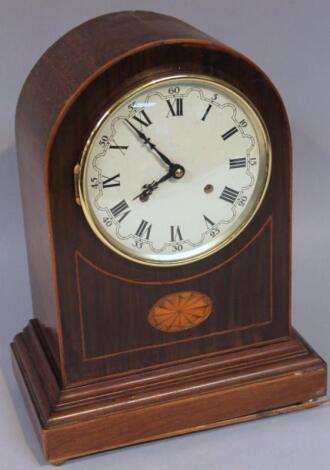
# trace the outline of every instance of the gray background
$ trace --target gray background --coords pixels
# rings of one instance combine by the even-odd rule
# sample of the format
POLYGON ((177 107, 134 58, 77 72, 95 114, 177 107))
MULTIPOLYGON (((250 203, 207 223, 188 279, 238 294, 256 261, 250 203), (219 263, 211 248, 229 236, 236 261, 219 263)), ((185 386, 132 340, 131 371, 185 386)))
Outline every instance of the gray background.
MULTIPOLYGON (((169 0, 163 1, 103 0, 0 0, 0 271, 0 303, 1 313, 0 336, 0 435, 1 469, 33 469, 45 464, 11 371, 8 341, 26 324, 32 313, 14 138, 14 116, 16 101, 23 81, 36 60, 57 38, 73 27, 92 17, 109 12, 127 9, 144 9, 158 11, 179 17, 249 56, 271 77, 284 99, 292 126, 294 153, 294 215, 293 300, 294 325, 326 360, 330 362, 329 276, 330 182, 330 59, 330 4, 328 0, 169 0)), ((330 406, 325 405, 321 408, 142 445, 68 462, 67 467, 72 469, 103 468, 122 469, 207 469, 241 470, 302 469, 330 470, 330 406)))

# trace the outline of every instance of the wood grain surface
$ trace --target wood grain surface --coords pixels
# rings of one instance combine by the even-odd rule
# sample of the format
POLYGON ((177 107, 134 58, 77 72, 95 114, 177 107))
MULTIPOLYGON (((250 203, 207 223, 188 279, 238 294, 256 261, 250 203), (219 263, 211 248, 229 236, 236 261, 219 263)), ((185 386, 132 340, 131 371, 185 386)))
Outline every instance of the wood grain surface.
POLYGON ((177 19, 149 12, 121 12, 96 18, 74 29, 59 40, 42 56, 25 82, 18 104, 16 119, 17 152, 22 192, 34 313, 35 319, 13 342, 14 365, 48 460, 58 462, 75 456, 212 426, 259 411, 314 399, 325 393, 326 365, 291 329, 291 138, 286 112, 278 92, 264 73, 247 58, 177 19), (101 116, 115 101, 132 88, 152 79, 184 73, 204 75, 228 82, 246 95, 259 112, 269 132, 273 157, 272 175, 266 196, 253 220, 235 240, 214 255, 189 265, 169 268, 149 267, 134 263, 112 252, 95 237, 75 199, 74 168, 79 161, 88 136, 101 116), (165 296, 178 296, 187 291, 198 292, 212 301, 212 313, 192 328, 184 327, 165 331, 147 318, 165 296))
POLYGON ((27 234, 30 272, 35 316, 39 321, 44 343, 64 385, 85 382, 108 375, 183 359, 191 356, 290 335, 290 198, 291 144, 287 118, 282 102, 268 78, 246 58, 177 20, 144 12, 107 15, 78 27, 52 46, 36 65, 24 86, 17 109, 17 142, 27 234), (114 253, 96 239, 75 201, 73 170, 80 157, 87 138, 99 118, 113 102, 132 87, 154 78, 179 72, 202 74, 226 80, 250 98, 262 116, 269 131, 273 153, 273 171, 267 195, 255 218, 237 239, 218 253, 192 265, 170 268, 145 267, 131 262, 114 253), (196 290, 208 295, 214 302, 215 313, 210 321, 170 339, 179 343, 160 349, 156 357, 150 349, 141 352, 144 346, 169 342, 167 337, 156 333, 144 318, 157 299, 178 290, 196 290), (140 353, 119 358, 111 357, 111 353, 140 349, 140 353), (129 328, 120 328, 123 315, 129 328), (123 40, 115 42, 120 30, 123 40), (205 342, 204 335, 216 334, 205 342), (180 341, 196 336, 197 341, 180 341), (145 285, 133 285, 136 279, 145 285))
POLYGON ((301 404, 297 409, 307 407, 326 393, 326 365, 312 349, 294 332, 292 337, 220 353, 207 357, 192 358, 181 365, 164 367, 144 374, 138 372, 123 379, 110 377, 98 383, 62 390, 57 380, 41 345, 37 325, 35 321, 16 337, 12 346, 14 369, 47 460, 53 463, 61 463, 70 458, 150 440, 157 439, 267 416, 266 410, 270 410, 270 416, 283 412, 282 407, 301 404))

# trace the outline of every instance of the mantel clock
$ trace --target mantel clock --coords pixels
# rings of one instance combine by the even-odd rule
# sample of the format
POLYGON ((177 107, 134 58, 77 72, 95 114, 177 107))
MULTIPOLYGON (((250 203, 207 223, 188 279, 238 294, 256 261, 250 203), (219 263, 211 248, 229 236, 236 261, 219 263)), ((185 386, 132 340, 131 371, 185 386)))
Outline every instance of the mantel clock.
POLYGON ((263 72, 249 59, 178 19, 150 12, 131 11, 105 15, 78 26, 56 42, 38 61, 26 81, 19 99, 16 118, 18 160, 22 191, 34 313, 35 319, 13 340, 12 349, 15 369, 48 461, 57 464, 75 456, 250 419, 317 404, 318 398, 325 394, 326 364, 291 327, 291 141, 286 111, 277 91, 263 72))

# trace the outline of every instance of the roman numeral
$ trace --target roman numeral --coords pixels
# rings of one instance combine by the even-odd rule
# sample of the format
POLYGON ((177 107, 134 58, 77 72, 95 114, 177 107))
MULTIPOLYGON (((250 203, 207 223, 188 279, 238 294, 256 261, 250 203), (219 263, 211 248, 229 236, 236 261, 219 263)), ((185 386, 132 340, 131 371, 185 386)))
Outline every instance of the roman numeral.
POLYGON ((120 186, 120 180, 119 182, 120 174, 118 174, 111 177, 102 176, 103 178, 102 184, 103 188, 109 188, 113 187, 120 186))
POLYGON ((212 107, 212 106, 213 105, 209 104, 202 118, 201 119, 202 121, 206 121, 205 120, 208 114, 212 107))
POLYGON ((238 132, 238 128, 237 127, 233 127, 221 136, 223 140, 226 140, 232 136, 236 133, 238 132))
POLYGON ((125 200, 123 200, 117 204, 112 208, 111 207, 111 212, 114 217, 119 217, 118 220, 120 222, 132 211, 128 210, 125 210, 130 208, 125 200))
POLYGON ((118 144, 114 138, 111 139, 112 143, 109 146, 110 151, 112 149, 119 150, 122 155, 125 156, 125 152, 127 151, 128 147, 128 145, 118 145, 118 144))
POLYGON ((247 161, 246 157, 240 157, 242 158, 238 158, 230 159, 229 162, 230 169, 240 168, 244 168, 246 167, 246 163, 247 161))
POLYGON ((212 220, 205 215, 203 215, 204 220, 206 225, 207 230, 210 236, 213 238, 219 234, 220 232, 220 230, 215 224, 212 220))
POLYGON ((206 224, 207 229, 208 229, 214 226, 215 224, 214 222, 205 215, 203 215, 204 220, 206 224))
POLYGON ((171 116, 182 116, 183 114, 183 99, 181 98, 175 98, 172 105, 171 101, 169 99, 167 100, 166 101, 169 107, 169 111, 167 115, 167 118, 170 113, 173 115, 171 116))
POLYGON ((152 124, 152 122, 144 110, 142 110, 140 111, 140 115, 139 117, 135 115, 133 116, 133 120, 134 119, 142 125, 146 127, 147 127, 152 124))
POLYGON ((171 242, 174 242, 180 240, 180 242, 183 238, 182 237, 181 231, 179 226, 172 226, 170 227, 171 233, 171 242))
POLYGON ((137 236, 141 238, 144 238, 149 240, 152 224, 148 224, 150 223, 146 221, 142 219, 142 220, 135 234, 137 236))
POLYGON ((109 148, 111 149, 126 150, 128 149, 128 146, 114 145, 110 145, 109 148))
POLYGON ((233 204, 237 198, 237 197, 239 193, 240 192, 226 186, 225 187, 220 196, 220 200, 221 199, 228 202, 233 204))

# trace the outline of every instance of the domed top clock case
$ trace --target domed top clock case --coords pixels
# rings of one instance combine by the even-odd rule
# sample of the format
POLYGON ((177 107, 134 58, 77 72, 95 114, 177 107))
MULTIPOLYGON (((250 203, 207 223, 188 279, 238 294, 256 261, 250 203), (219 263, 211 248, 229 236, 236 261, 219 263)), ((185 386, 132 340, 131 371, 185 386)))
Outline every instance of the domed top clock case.
POLYGON ((47 460, 57 464, 75 456, 256 417, 268 410, 273 413, 319 404, 316 399, 325 394, 325 364, 292 329, 290 297, 291 245, 291 139, 285 108, 275 88, 262 71, 247 58, 175 18, 148 12, 121 12, 93 19, 66 34, 41 57, 24 85, 17 107, 17 150, 22 190, 34 314, 35 318, 12 344, 16 373, 28 402, 47 460))

